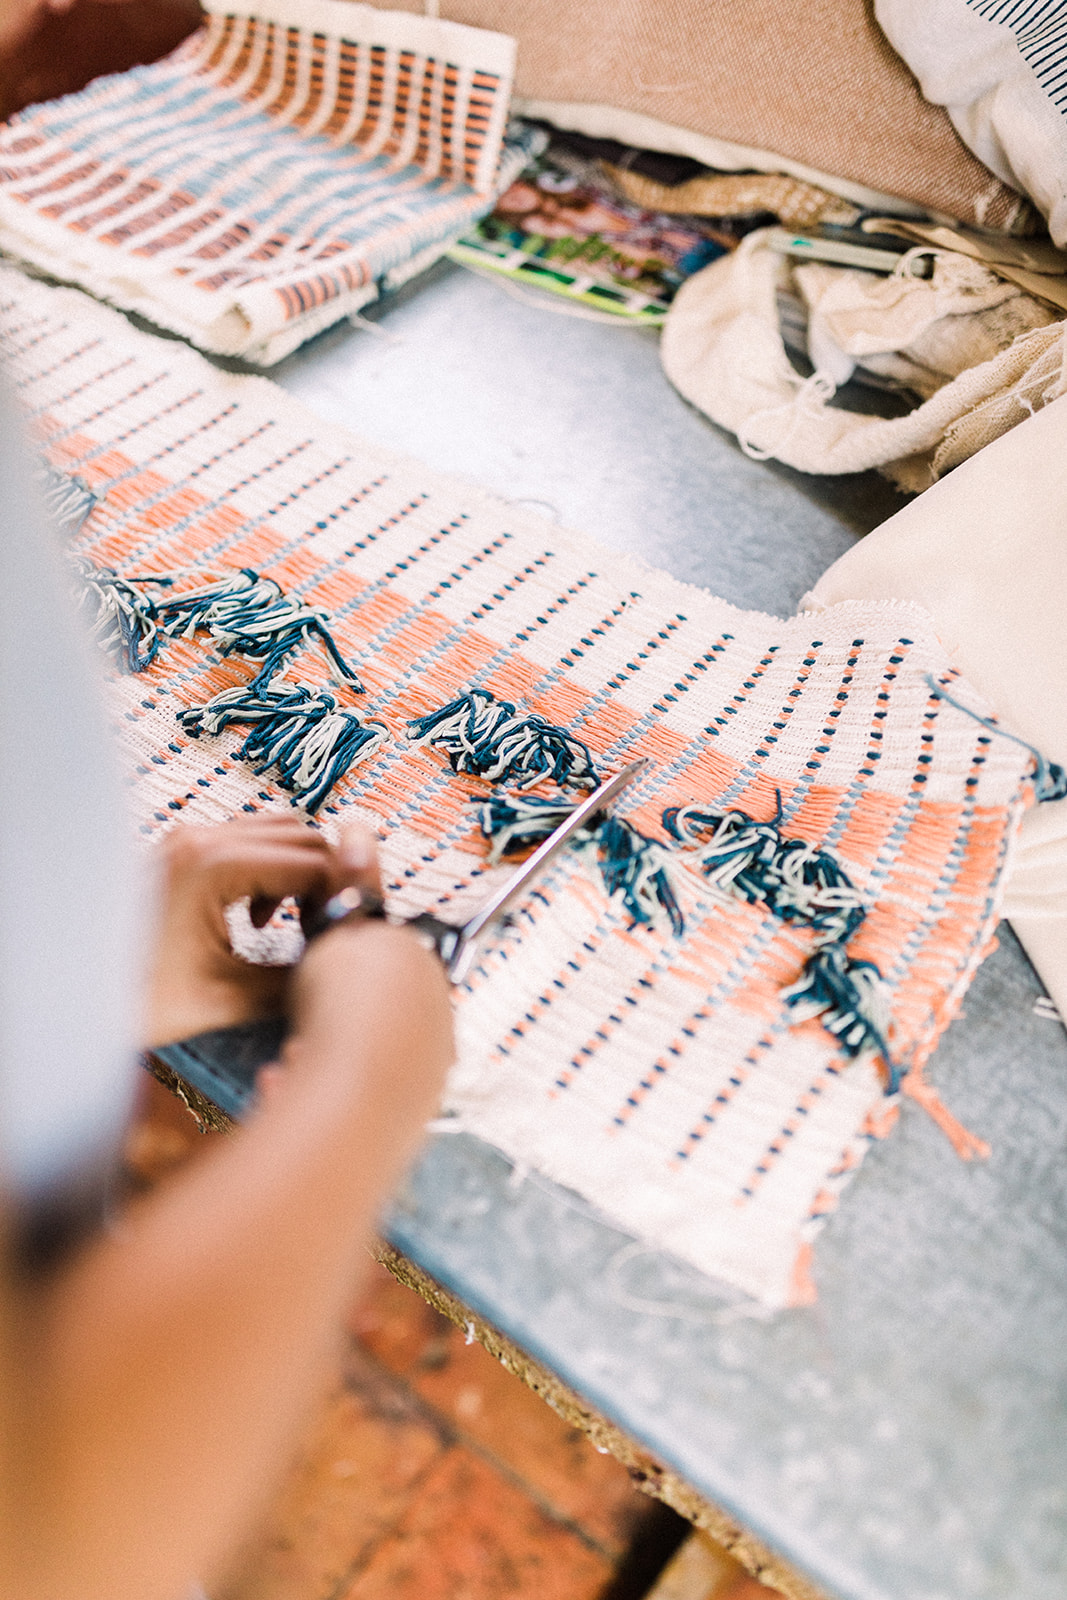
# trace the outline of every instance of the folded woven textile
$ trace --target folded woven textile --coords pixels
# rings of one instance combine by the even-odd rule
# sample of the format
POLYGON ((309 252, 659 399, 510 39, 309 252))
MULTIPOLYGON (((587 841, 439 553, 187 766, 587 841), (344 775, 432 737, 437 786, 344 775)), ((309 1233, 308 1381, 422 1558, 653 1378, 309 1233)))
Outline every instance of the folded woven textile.
MULTIPOLYGON (((781 833, 834 853, 867 909, 848 954, 881 967, 891 1007, 890 1051, 921 1097, 921 1070, 994 937, 1000 886, 1019 818, 1032 796, 1032 756, 937 694, 983 710, 979 696, 953 670, 924 611, 911 605, 844 604, 787 620, 740 610, 415 463, 395 457, 311 416, 265 380, 220 374, 188 348, 138 333, 108 309, 5 270, 0 276, 0 324, 14 378, 54 466, 78 475, 100 499, 71 549, 126 574, 190 572, 189 585, 243 565, 268 572, 293 599, 328 612, 332 636, 368 690, 358 701, 339 683, 333 692, 388 727, 388 742, 342 780, 318 815, 327 829, 360 814, 381 834, 389 905, 405 915, 430 907, 457 919, 480 904, 495 878, 477 815, 489 781, 453 772, 443 752, 410 742, 407 725, 476 686, 571 730, 607 772, 642 754, 652 761, 618 812, 669 847, 664 807, 739 808, 765 821, 782 805, 781 833)), ((459 1055, 445 1100, 457 1123, 582 1194, 624 1228, 775 1306, 806 1299, 809 1243, 872 1139, 889 1128, 895 1107, 876 1061, 848 1062, 816 1017, 797 1026, 783 995, 813 951, 813 931, 756 903, 724 902, 677 850, 672 872, 686 927, 634 926, 580 852, 556 864, 485 953, 457 1000, 459 1055)), ((142 834, 151 841, 172 825, 289 803, 287 794, 234 758, 239 736, 186 738, 177 713, 253 676, 256 667, 197 639, 172 638, 145 674, 115 678, 111 690, 142 834)), ((329 658, 311 641, 291 669, 312 687, 329 679, 329 658)))
POLYGON ((9 253, 189 338, 203 348, 268 365, 377 295, 381 282, 396 283, 430 263, 490 204, 498 180, 508 182, 525 158, 521 149, 501 153, 515 52, 507 36, 340 0, 213 0, 206 25, 163 61, 98 80, 78 94, 30 108, 0 130, 0 246, 9 253))

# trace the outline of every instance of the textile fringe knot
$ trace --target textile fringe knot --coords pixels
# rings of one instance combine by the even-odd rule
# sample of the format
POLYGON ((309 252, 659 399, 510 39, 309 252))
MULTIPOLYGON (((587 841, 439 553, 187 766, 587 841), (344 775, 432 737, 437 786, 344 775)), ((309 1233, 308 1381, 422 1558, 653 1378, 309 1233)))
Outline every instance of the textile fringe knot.
POLYGON ((293 803, 302 800, 309 814, 315 814, 332 788, 353 765, 373 755, 388 736, 385 724, 374 720, 363 724, 355 714, 341 709, 336 696, 325 690, 312 690, 277 678, 265 688, 258 677, 249 685, 223 691, 201 707, 189 707, 177 715, 184 730, 196 739, 203 733, 217 735, 235 723, 253 727, 235 756, 250 763, 258 776, 270 771, 278 785, 293 795, 293 803))
POLYGON ((866 914, 863 900, 834 855, 802 840, 783 838, 780 831, 781 799, 778 795, 779 811, 775 820, 760 824, 739 809, 716 814, 693 805, 665 810, 662 821, 669 834, 683 845, 695 848, 702 872, 711 888, 724 899, 740 898, 750 903, 764 903, 781 919, 810 925, 826 942, 847 942, 861 925, 866 914))
POLYGON ((277 581, 262 576, 251 568, 244 568, 227 578, 171 597, 159 605, 162 629, 168 636, 191 638, 196 630, 207 630, 223 656, 236 653, 266 660, 262 677, 272 679, 285 657, 314 638, 319 640, 342 675, 362 694, 363 688, 352 668, 345 662, 328 628, 328 614, 287 597, 277 581))
POLYGON ((425 743, 444 750, 454 771, 506 782, 517 781, 520 789, 531 787, 542 780, 550 780, 563 787, 595 787, 600 780, 590 751, 582 741, 535 713, 520 714, 513 703, 497 700, 488 690, 474 689, 459 696, 440 709, 409 722, 409 737, 416 743, 425 743))
POLYGON ((782 991, 782 999, 792 1008, 797 1022, 817 1017, 823 1026, 836 1038, 843 1053, 855 1060, 880 1057, 887 1067, 886 1094, 895 1094, 900 1086, 902 1073, 891 1059, 886 1041, 889 1025, 889 1011, 884 981, 878 968, 872 962, 851 960, 842 944, 826 944, 808 958, 800 978, 782 991))
MULTIPOLYGON (((633 923, 653 924, 666 915, 676 936, 684 932, 684 919, 670 880, 668 853, 660 843, 646 836, 623 819, 609 814, 598 814, 574 837, 575 848, 594 851, 607 896, 619 895, 633 923)), ((576 809, 575 804, 558 799, 499 792, 478 806, 482 834, 493 842, 489 860, 494 864, 503 856, 517 854, 542 842, 576 809)))
POLYGON ((98 496, 79 478, 55 468, 48 462, 42 459, 35 474, 39 494, 46 514, 51 522, 65 536, 73 538, 99 502, 98 496))
POLYGON ((781 836, 782 805, 779 791, 775 819, 760 823, 738 809, 716 814, 694 805, 668 809, 662 814, 666 831, 682 845, 693 848, 710 887, 724 900, 733 898, 764 905, 781 920, 809 926, 817 936, 817 948, 805 963, 800 978, 781 993, 798 1021, 817 1016, 851 1059, 880 1056, 886 1064, 888 1094, 899 1088, 899 1073, 890 1060, 886 1039, 889 1022, 883 975, 872 962, 850 960, 845 947, 867 916, 864 901, 835 856, 802 840, 781 836))
POLYGON ((114 656, 121 671, 134 674, 144 672, 157 657, 162 642, 157 603, 136 584, 121 577, 111 568, 96 568, 87 560, 75 558, 73 565, 83 583, 79 606, 87 618, 91 634, 102 648, 114 656))

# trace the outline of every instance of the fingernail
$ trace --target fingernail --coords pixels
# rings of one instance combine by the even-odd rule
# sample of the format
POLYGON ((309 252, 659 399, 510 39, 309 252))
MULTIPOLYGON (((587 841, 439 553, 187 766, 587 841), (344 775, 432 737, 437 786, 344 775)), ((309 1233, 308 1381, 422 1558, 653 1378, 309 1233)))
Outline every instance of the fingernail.
POLYGON ((357 872, 367 870, 374 866, 376 855, 376 837, 367 829, 356 823, 348 827, 343 834, 340 843, 340 851, 347 866, 357 872))

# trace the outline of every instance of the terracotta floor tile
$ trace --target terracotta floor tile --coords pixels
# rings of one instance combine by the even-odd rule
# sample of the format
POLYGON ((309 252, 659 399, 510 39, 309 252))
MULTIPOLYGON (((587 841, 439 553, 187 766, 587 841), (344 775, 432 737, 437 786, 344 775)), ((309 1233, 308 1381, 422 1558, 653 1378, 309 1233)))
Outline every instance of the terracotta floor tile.
POLYGON ((521 1492, 465 1447, 454 1447, 435 1467, 394 1534, 379 1545, 363 1570, 336 1600, 594 1600, 612 1577, 612 1564, 542 1513, 521 1492))
POLYGON ((330 1600, 355 1566, 365 1562, 375 1545, 395 1527, 448 1447, 440 1432, 405 1391, 365 1357, 354 1356, 347 1367, 345 1384, 327 1400, 266 1523, 238 1561, 228 1585, 216 1590, 212 1600, 330 1600))
POLYGON ((391 1279, 392 1287, 376 1279, 372 1292, 352 1321, 364 1345, 395 1372, 404 1376, 420 1396, 453 1424, 462 1436, 507 1466, 561 1517, 573 1521, 609 1555, 617 1559, 629 1545, 638 1523, 647 1515, 649 1501, 633 1487, 625 1468, 611 1457, 599 1454, 582 1433, 557 1416, 546 1403, 477 1344, 466 1345, 462 1333, 426 1306, 413 1292, 391 1279))

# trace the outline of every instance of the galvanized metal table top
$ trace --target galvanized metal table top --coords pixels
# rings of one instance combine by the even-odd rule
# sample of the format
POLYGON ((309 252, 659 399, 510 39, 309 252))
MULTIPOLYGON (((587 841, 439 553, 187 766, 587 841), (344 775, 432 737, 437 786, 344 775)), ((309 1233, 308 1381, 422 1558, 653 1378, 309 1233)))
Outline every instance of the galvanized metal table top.
MULTIPOLYGON (((897 1133, 872 1151, 816 1247, 817 1306, 759 1318, 693 1269, 630 1242, 576 1197, 533 1175, 518 1183, 502 1155, 464 1135, 432 1141, 385 1230, 405 1253, 823 1587, 845 1600, 1047 1600, 1067 1589, 1067 1032, 1032 1010, 1041 985, 1007 927, 930 1069, 951 1108, 993 1146, 988 1162, 965 1165, 917 1105, 906 1101, 897 1133)), ((786 615, 834 558, 903 502, 876 476, 820 481, 751 460, 677 396, 661 373, 654 334, 555 313, 446 264, 375 315, 380 334, 342 326, 291 358, 272 375, 314 410, 374 440, 456 473, 743 605, 786 615)))

